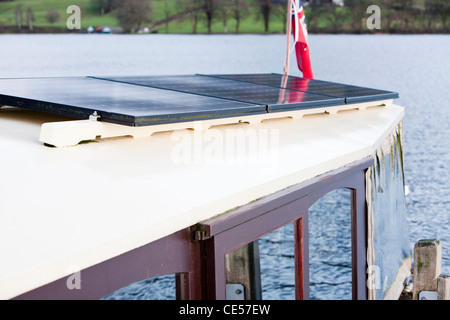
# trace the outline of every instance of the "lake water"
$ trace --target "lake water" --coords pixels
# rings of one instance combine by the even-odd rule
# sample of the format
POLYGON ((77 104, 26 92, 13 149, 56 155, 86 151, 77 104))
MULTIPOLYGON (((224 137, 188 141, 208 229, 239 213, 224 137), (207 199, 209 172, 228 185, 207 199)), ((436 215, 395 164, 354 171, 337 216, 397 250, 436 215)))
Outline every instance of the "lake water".
MULTIPOLYGON (((443 273, 450 274, 450 65, 450 35, 310 35, 311 57, 314 75, 318 79, 396 91, 401 94, 396 103, 405 107, 404 131, 405 175, 410 192, 406 199, 411 248, 417 240, 428 238, 440 239, 443 246, 443 273)), ((0 77, 73 76, 96 75, 148 75, 214 73, 282 73, 285 55, 285 35, 0 35, 0 77)), ((342 238, 343 243, 334 242, 326 237, 349 232, 349 194, 337 190, 315 205, 315 218, 310 219, 312 233, 324 235, 309 244, 318 250, 309 249, 316 254, 311 259, 311 285, 311 297, 319 299, 350 299, 351 280, 348 239, 342 238), (334 209, 336 220, 329 224, 329 217, 323 213, 334 209), (323 241, 332 249, 322 253, 323 241)), ((272 299, 289 299, 293 297, 293 290, 292 227, 287 226, 260 240, 263 298, 272 299)), ((145 280, 107 298, 150 299, 174 298, 173 277, 145 280)), ((301 75, 292 61, 290 74, 301 75)))

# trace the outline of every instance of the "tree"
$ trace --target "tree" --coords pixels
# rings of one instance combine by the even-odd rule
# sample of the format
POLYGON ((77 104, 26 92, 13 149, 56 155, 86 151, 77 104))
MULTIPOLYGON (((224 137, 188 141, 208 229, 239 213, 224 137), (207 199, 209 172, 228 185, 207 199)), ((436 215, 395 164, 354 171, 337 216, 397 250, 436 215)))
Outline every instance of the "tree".
POLYGON ((28 7, 27 12, 27 22, 29 31, 33 31, 33 24, 34 20, 35 20, 33 11, 31 7, 28 7))
POLYGON ((187 0, 183 1, 183 9, 190 12, 191 19, 192 33, 195 34, 197 33, 197 26, 202 14, 202 1, 204 0, 187 0))
POLYGON ((218 4, 218 0, 203 0, 204 2, 204 13, 206 18, 207 28, 207 32, 210 33, 213 31, 211 29, 212 25, 212 21, 216 14, 217 10, 219 6, 218 4))
POLYGON ((286 33, 287 21, 287 15, 288 11, 287 6, 287 1, 283 2, 284 1, 278 1, 280 2, 276 2, 273 9, 273 12, 275 16, 281 23, 283 27, 283 33, 286 33))
POLYGON ((368 5, 369 1, 365 0, 345 0, 345 6, 349 8, 349 12, 352 20, 353 28, 356 32, 362 33, 363 31, 363 24, 364 26, 363 20, 365 20, 366 16, 366 12, 368 5))
POLYGON ((428 3, 429 8, 431 12, 435 12, 440 16, 442 24, 442 27, 444 32, 448 31, 447 26, 448 16, 449 18, 450 12, 450 4, 448 0, 429 0, 428 3))
POLYGON ((246 0, 231 0, 231 6, 230 4, 231 9, 231 13, 236 22, 236 33, 239 33, 240 24, 242 17, 248 14, 249 9, 248 4, 246 0))
POLYGON ((206 19, 207 32, 210 33, 212 32, 212 25, 213 19, 217 16, 218 10, 220 6, 220 0, 190 0, 185 2, 184 6, 186 10, 190 11, 191 17, 192 31, 194 34, 197 33, 197 26, 198 22, 202 19, 206 19))
POLYGON ((109 12, 113 9, 113 4, 114 0, 91 0, 92 3, 95 8, 99 11, 101 15, 103 15, 109 12))
POLYGON ((412 0, 397 0, 398 14, 402 22, 403 28, 402 28, 404 32, 408 32, 409 30, 410 22, 412 15, 412 10, 411 10, 413 2, 412 0))
POLYGON ((147 22, 151 22, 150 16, 153 11, 152 6, 150 0, 114 0, 114 7, 117 19, 118 19, 119 23, 125 32, 135 32, 141 29, 142 25, 147 22))
POLYGON ((267 34, 269 31, 270 16, 274 5, 273 0, 257 0, 256 4, 259 8, 258 13, 259 13, 259 17, 262 17, 264 24, 264 29, 267 34))
POLYGON ((308 27, 308 31, 311 32, 317 32, 319 28, 319 22, 321 18, 321 17, 325 16, 326 7, 322 6, 321 7, 320 1, 315 0, 317 1, 310 1, 309 5, 306 7, 304 7, 306 20, 306 23, 308 27))
POLYGON ((169 18, 171 13, 170 6, 169 8, 168 0, 164 0, 164 5, 165 23, 165 32, 168 33, 169 18))
POLYGON ((348 12, 345 8, 335 6, 331 6, 327 8, 327 12, 328 14, 327 16, 331 24, 334 33, 338 33, 338 32, 342 31, 342 27, 347 18, 348 12))
POLYGON ((382 9, 382 21, 383 19, 382 25, 384 30, 385 29, 389 32, 391 31, 391 27, 392 21, 394 17, 393 0, 381 0, 380 6, 382 9))
POLYGON ((227 21, 228 23, 228 18, 230 11, 231 0, 220 0, 220 3, 219 8, 221 13, 222 21, 223 21, 224 33, 226 33, 228 32, 227 21))
POLYGON ((16 10, 16 24, 18 29, 21 29, 22 27, 23 12, 22 11, 22 5, 17 5, 16 10))
POLYGON ((56 22, 60 19, 60 15, 58 11, 55 9, 49 9, 47 12, 46 17, 48 22, 52 24, 56 22))

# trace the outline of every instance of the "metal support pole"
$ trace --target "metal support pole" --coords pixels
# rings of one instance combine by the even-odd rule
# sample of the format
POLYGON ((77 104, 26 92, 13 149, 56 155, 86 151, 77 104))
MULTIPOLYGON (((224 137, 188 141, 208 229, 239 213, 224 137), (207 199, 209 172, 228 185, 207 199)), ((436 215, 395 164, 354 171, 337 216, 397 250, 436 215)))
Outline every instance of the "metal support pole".
POLYGON ((290 42, 291 38, 292 18, 292 0, 288 0, 287 17, 287 43, 286 56, 286 60, 284 68, 284 74, 288 76, 289 71, 290 61, 290 42))
POLYGON ((366 233, 366 210, 365 187, 365 172, 362 171, 356 175, 358 176, 356 181, 357 187, 351 190, 351 200, 352 206, 351 210, 352 222, 351 228, 352 248, 352 274, 353 300, 367 300, 366 275, 367 266, 366 257, 367 246, 366 233))
POLYGON ((309 300, 310 296, 309 291, 309 262, 308 219, 308 213, 307 210, 303 217, 294 222, 294 230, 295 252, 295 294, 296 300, 309 300))

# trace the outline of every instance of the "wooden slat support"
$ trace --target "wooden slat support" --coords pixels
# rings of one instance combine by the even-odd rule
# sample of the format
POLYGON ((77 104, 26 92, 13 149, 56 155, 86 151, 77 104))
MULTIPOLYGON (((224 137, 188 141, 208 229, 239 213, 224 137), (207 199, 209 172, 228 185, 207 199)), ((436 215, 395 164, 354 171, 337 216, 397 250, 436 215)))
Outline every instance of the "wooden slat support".
POLYGON ((226 274, 227 283, 234 284, 241 284, 244 286, 245 294, 245 300, 262 300, 261 289, 261 280, 259 260, 259 250, 258 241, 254 241, 234 251, 229 253, 225 256, 226 274))
POLYGON ((92 115, 89 120, 78 120, 55 122, 51 122, 42 124, 39 140, 44 143, 56 147, 65 147, 74 146, 83 141, 117 137, 130 136, 135 138, 148 137, 157 132, 180 130, 186 129, 201 130, 207 130, 217 126, 240 123, 257 124, 265 120, 278 119, 299 119, 306 115, 323 114, 336 114, 340 112, 355 110, 363 110, 375 107, 386 107, 392 105, 392 100, 378 101, 318 108, 285 111, 246 116, 224 118, 196 121, 180 122, 138 127, 134 127, 112 123, 104 122, 96 115, 92 115))

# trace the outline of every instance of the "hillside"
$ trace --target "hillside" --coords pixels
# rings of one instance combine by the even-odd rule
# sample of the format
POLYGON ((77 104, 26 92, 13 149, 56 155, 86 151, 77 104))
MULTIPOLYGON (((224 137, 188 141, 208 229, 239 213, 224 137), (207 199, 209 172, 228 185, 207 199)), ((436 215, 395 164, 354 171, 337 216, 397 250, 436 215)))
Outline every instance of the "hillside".
MULTIPOLYGON (((92 0, 22 0, 0 1, 0 32, 30 32, 28 25, 28 18, 29 8, 31 8, 33 19, 32 24, 34 32, 69 32, 66 27, 66 21, 70 14, 66 13, 67 7, 74 4, 78 5, 82 10, 81 32, 85 32, 89 26, 101 26, 120 27, 114 12, 101 15, 99 9, 94 5, 92 0), (49 10, 56 10, 59 17, 56 22, 50 23, 47 17, 49 10), (22 19, 18 22, 17 13, 21 11, 22 19), (19 30, 18 24, 23 25, 19 30)), ((154 32, 163 33, 193 33, 192 17, 188 10, 179 6, 179 0, 152 0, 152 12, 149 16, 150 21, 142 26, 148 28, 154 32)), ((239 33, 264 33, 264 27, 262 19, 258 18, 257 9, 250 6, 241 21, 239 27, 239 33)), ((222 13, 217 11, 210 30, 214 33, 236 32, 236 20, 229 14, 224 20, 222 13)), ((284 18, 271 17, 269 32, 284 32, 284 18)), ((199 20, 196 26, 196 33, 207 33, 206 22, 202 14, 199 14, 199 20)))
MULTIPOLYGON (((401 4, 388 6, 384 0, 347 0, 344 7, 331 5, 329 1, 319 5, 305 5, 305 15, 309 33, 450 33, 450 2, 446 0, 431 0, 426 4, 416 0, 414 5, 401 4), (366 10, 369 3, 377 3, 382 7, 381 26, 379 30, 369 30, 365 24, 369 15, 366 10)), ((160 33, 285 33, 286 5, 282 0, 263 1, 257 0, 239 0, 218 2, 219 6, 207 14, 205 10, 192 11, 186 4, 201 3, 204 8, 207 2, 182 0, 151 0, 152 11, 149 12, 145 23, 139 24, 143 30, 160 33), (211 23, 208 31, 208 14, 211 23), (269 9, 262 6, 269 3, 269 9)), ((115 11, 102 14, 100 8, 94 4, 100 0, 0 0, 0 33, 37 33, 72 32, 66 28, 67 18, 71 15, 65 12, 70 5, 78 5, 81 9, 81 32, 85 32, 89 26, 109 26, 113 29, 121 27, 115 11)))

